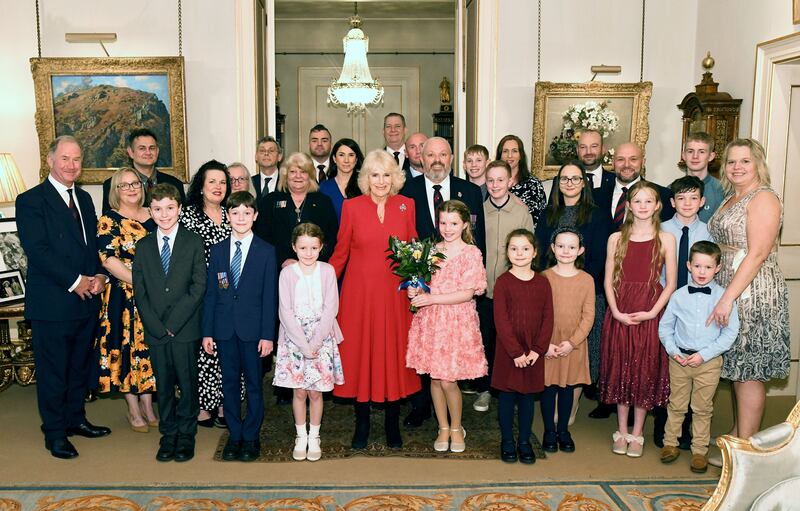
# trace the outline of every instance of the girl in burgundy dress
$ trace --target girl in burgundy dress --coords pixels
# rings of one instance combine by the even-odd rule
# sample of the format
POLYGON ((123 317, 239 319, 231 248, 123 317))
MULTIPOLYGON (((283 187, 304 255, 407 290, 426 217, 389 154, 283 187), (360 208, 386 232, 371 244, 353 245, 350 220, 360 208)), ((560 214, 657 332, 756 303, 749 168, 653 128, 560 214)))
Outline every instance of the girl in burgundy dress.
POLYGON ((530 440, 534 409, 534 394, 544 391, 544 355, 548 350, 553 328, 553 306, 551 288, 548 279, 533 269, 533 263, 537 254, 536 240, 533 233, 525 229, 515 229, 506 238, 507 256, 512 268, 497 279, 494 290, 494 317, 497 333, 496 349, 492 375, 492 386, 499 391, 499 404, 498 415, 501 432, 501 459, 506 462, 519 461, 530 464, 536 462, 530 440), (518 444, 513 441, 514 409, 516 405, 518 416, 518 444))
POLYGON ((600 398, 603 403, 617 403, 618 429, 612 436, 614 453, 634 457, 641 457, 643 448, 642 433, 647 411, 655 406, 666 406, 669 395, 668 358, 660 343, 658 332, 658 323, 670 296, 676 286, 676 243, 673 234, 660 231, 659 211, 662 207, 657 189, 649 182, 639 181, 628 190, 625 219, 620 231, 609 236, 604 284, 608 305, 602 329, 601 344, 600 398), (634 410, 634 423, 632 431, 628 433, 628 417, 631 406, 634 410), (659 281, 662 265, 666 267, 666 285, 663 289, 659 281))

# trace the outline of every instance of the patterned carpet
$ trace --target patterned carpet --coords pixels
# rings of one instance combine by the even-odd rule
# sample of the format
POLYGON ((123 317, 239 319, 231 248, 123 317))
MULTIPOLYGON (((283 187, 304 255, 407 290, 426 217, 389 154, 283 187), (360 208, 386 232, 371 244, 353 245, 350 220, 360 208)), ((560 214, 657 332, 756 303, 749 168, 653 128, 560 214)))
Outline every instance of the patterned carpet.
MULTIPOLYGON (((323 459, 347 458, 354 456, 390 456, 459 459, 497 459, 499 455, 500 436, 496 412, 477 413, 470 410, 476 395, 464 395, 464 408, 469 407, 469 413, 464 413, 463 424, 467 434, 466 440, 467 448, 463 453, 436 452, 433 447, 438 428, 435 418, 426 421, 423 426, 413 431, 403 428, 404 449, 391 449, 386 447, 384 431, 384 411, 375 405, 371 414, 371 426, 370 443, 365 450, 354 450, 350 448, 354 427, 353 404, 334 400, 326 400, 321 431, 323 459)), ((290 405, 276 406, 270 396, 265 399, 266 404, 265 419, 261 432, 261 453, 258 462, 290 462, 296 434, 290 405)), ((222 451, 228 438, 227 430, 221 437, 213 459, 222 462, 222 451)), ((535 434, 531 439, 537 458, 544 458, 545 454, 535 434)), ((401 408, 401 420, 411 410, 407 404, 401 408)))
POLYGON ((652 481, 543 483, 512 483, 489 485, 461 485, 453 487, 411 486, 299 486, 290 488, 266 486, 161 486, 145 487, 111 486, 28 486, 0 487, 0 511, 74 511, 90 509, 100 511, 170 511, 210 510, 267 511, 539 511, 564 510, 614 511, 619 510, 652 511, 676 511, 699 510, 713 491, 716 481, 662 481, 652 481))

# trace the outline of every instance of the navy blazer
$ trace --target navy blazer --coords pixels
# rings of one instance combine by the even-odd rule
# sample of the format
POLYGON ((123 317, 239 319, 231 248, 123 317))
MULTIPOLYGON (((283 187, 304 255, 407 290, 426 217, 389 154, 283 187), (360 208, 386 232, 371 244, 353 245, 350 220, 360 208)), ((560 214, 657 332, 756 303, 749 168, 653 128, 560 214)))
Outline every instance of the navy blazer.
MULTIPOLYGON (((476 245, 481 251, 485 258, 486 249, 485 238, 485 223, 482 193, 480 187, 463 179, 450 175, 450 199, 463 201, 471 212, 472 227, 475 238, 476 245)), ((406 182, 400 193, 405 196, 411 198, 415 201, 416 217, 416 228, 418 236, 422 239, 432 237, 438 230, 438 226, 434 226, 430 213, 424 175, 420 175, 406 182)))
MULTIPOLYGON (((609 173, 613 177, 608 184, 605 174, 601 188, 593 190, 593 201, 599 206, 604 207, 611 217, 611 210, 613 198, 613 193, 615 186, 615 178, 613 173, 609 173)), ((662 203, 662 208, 659 216, 662 222, 670 219, 674 216, 675 210, 672 206, 670 201, 672 194, 670 189, 651 182, 658 188, 660 199, 662 203)))
POLYGON ((16 200, 16 220, 20 241, 28 261, 28 272, 26 281, 25 318, 30 320, 63 321, 94 317, 98 314, 100 304, 99 295, 83 301, 77 294, 67 291, 81 275, 92 276, 106 273, 100 264, 97 246, 97 218, 90 194, 74 186, 74 193, 80 212, 86 239, 74 220, 66 203, 49 180, 45 179, 42 183, 19 195, 16 200))
POLYGON ((257 342, 262 339, 276 341, 275 332, 277 304, 277 266, 273 246, 254 235, 246 259, 243 263, 238 288, 234 288, 231 279, 230 263, 231 237, 212 246, 208 270, 208 275, 203 314, 203 337, 213 337, 215 341, 223 341, 234 338, 234 334, 244 342, 257 342))

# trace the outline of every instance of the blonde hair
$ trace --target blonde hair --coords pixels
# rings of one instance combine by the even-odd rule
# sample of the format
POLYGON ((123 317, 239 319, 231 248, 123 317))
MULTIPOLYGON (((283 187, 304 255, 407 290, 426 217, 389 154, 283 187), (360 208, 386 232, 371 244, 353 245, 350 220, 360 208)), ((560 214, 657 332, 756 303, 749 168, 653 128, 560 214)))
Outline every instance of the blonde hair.
POLYGON ((465 243, 475 245, 475 239, 472 231, 471 216, 471 212, 464 202, 457 200, 449 200, 442 203, 436 208, 435 215, 437 222, 435 227, 436 237, 441 241, 442 237, 438 230, 438 221, 441 213, 456 213, 462 221, 467 227, 462 231, 461 238, 465 243))
POLYGON ((722 167, 722 172, 720 172, 720 181, 726 194, 733 193, 733 185, 729 180, 725 169, 731 149, 735 147, 746 147, 750 149, 751 156, 755 164, 757 174, 760 186, 769 186, 771 181, 766 160, 766 153, 764 147, 756 140, 749 138, 742 138, 733 140, 726 145, 721 163, 722 167))
MULTIPOLYGON (((110 184, 109 195, 109 204, 112 209, 119 210, 121 205, 119 189, 117 187, 120 183, 123 175, 129 173, 135 176, 137 181, 141 183, 138 173, 134 169, 127 167, 123 167, 118 170, 112 175, 110 184)), ((144 203, 144 185, 143 187, 139 188, 140 194, 138 206, 142 207, 144 203)))
POLYGON ((651 280, 663 260, 661 239, 659 235, 660 229, 660 220, 659 213, 663 206, 661 202, 659 192, 655 185, 647 181, 640 180, 627 191, 626 216, 620 231, 620 235, 615 249, 612 285, 616 292, 622 278, 622 264, 626 255, 631 235, 634 218, 630 207, 631 201, 641 190, 648 190, 656 200, 657 208, 650 220, 654 235, 654 243, 650 263, 650 276, 651 280))
POLYGON ((309 176, 308 193, 319 191, 319 186, 316 175, 316 170, 311 159, 307 154, 300 152, 294 152, 282 162, 279 172, 279 180, 276 189, 278 191, 288 191, 288 172, 291 167, 297 167, 309 176))
POLYGON ((364 195, 369 194, 369 175, 374 171, 384 172, 388 170, 391 177, 391 182, 390 195, 396 195, 402 188, 405 183, 405 174, 391 155, 386 151, 382 149, 377 149, 368 153, 358 174, 358 187, 364 195))

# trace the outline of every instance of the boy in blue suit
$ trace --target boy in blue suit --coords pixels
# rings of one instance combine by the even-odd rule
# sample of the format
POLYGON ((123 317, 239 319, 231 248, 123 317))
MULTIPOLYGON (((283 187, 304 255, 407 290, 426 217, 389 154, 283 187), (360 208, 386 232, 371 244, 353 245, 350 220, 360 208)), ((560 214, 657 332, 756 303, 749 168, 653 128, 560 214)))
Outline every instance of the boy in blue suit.
POLYGON ((227 203, 232 232, 232 236, 212 247, 208 269, 208 281, 204 303, 203 326, 203 349, 210 354, 217 348, 222 372, 223 406, 230 434, 229 439, 223 451, 223 460, 253 461, 258 458, 260 451, 259 434, 264 415, 262 384, 261 358, 272 352, 275 335, 277 281, 275 251, 272 245, 253 235, 252 227, 258 215, 256 201, 249 192, 236 192, 229 197, 227 203), (247 399, 246 417, 241 418, 240 383, 244 377, 247 399))

